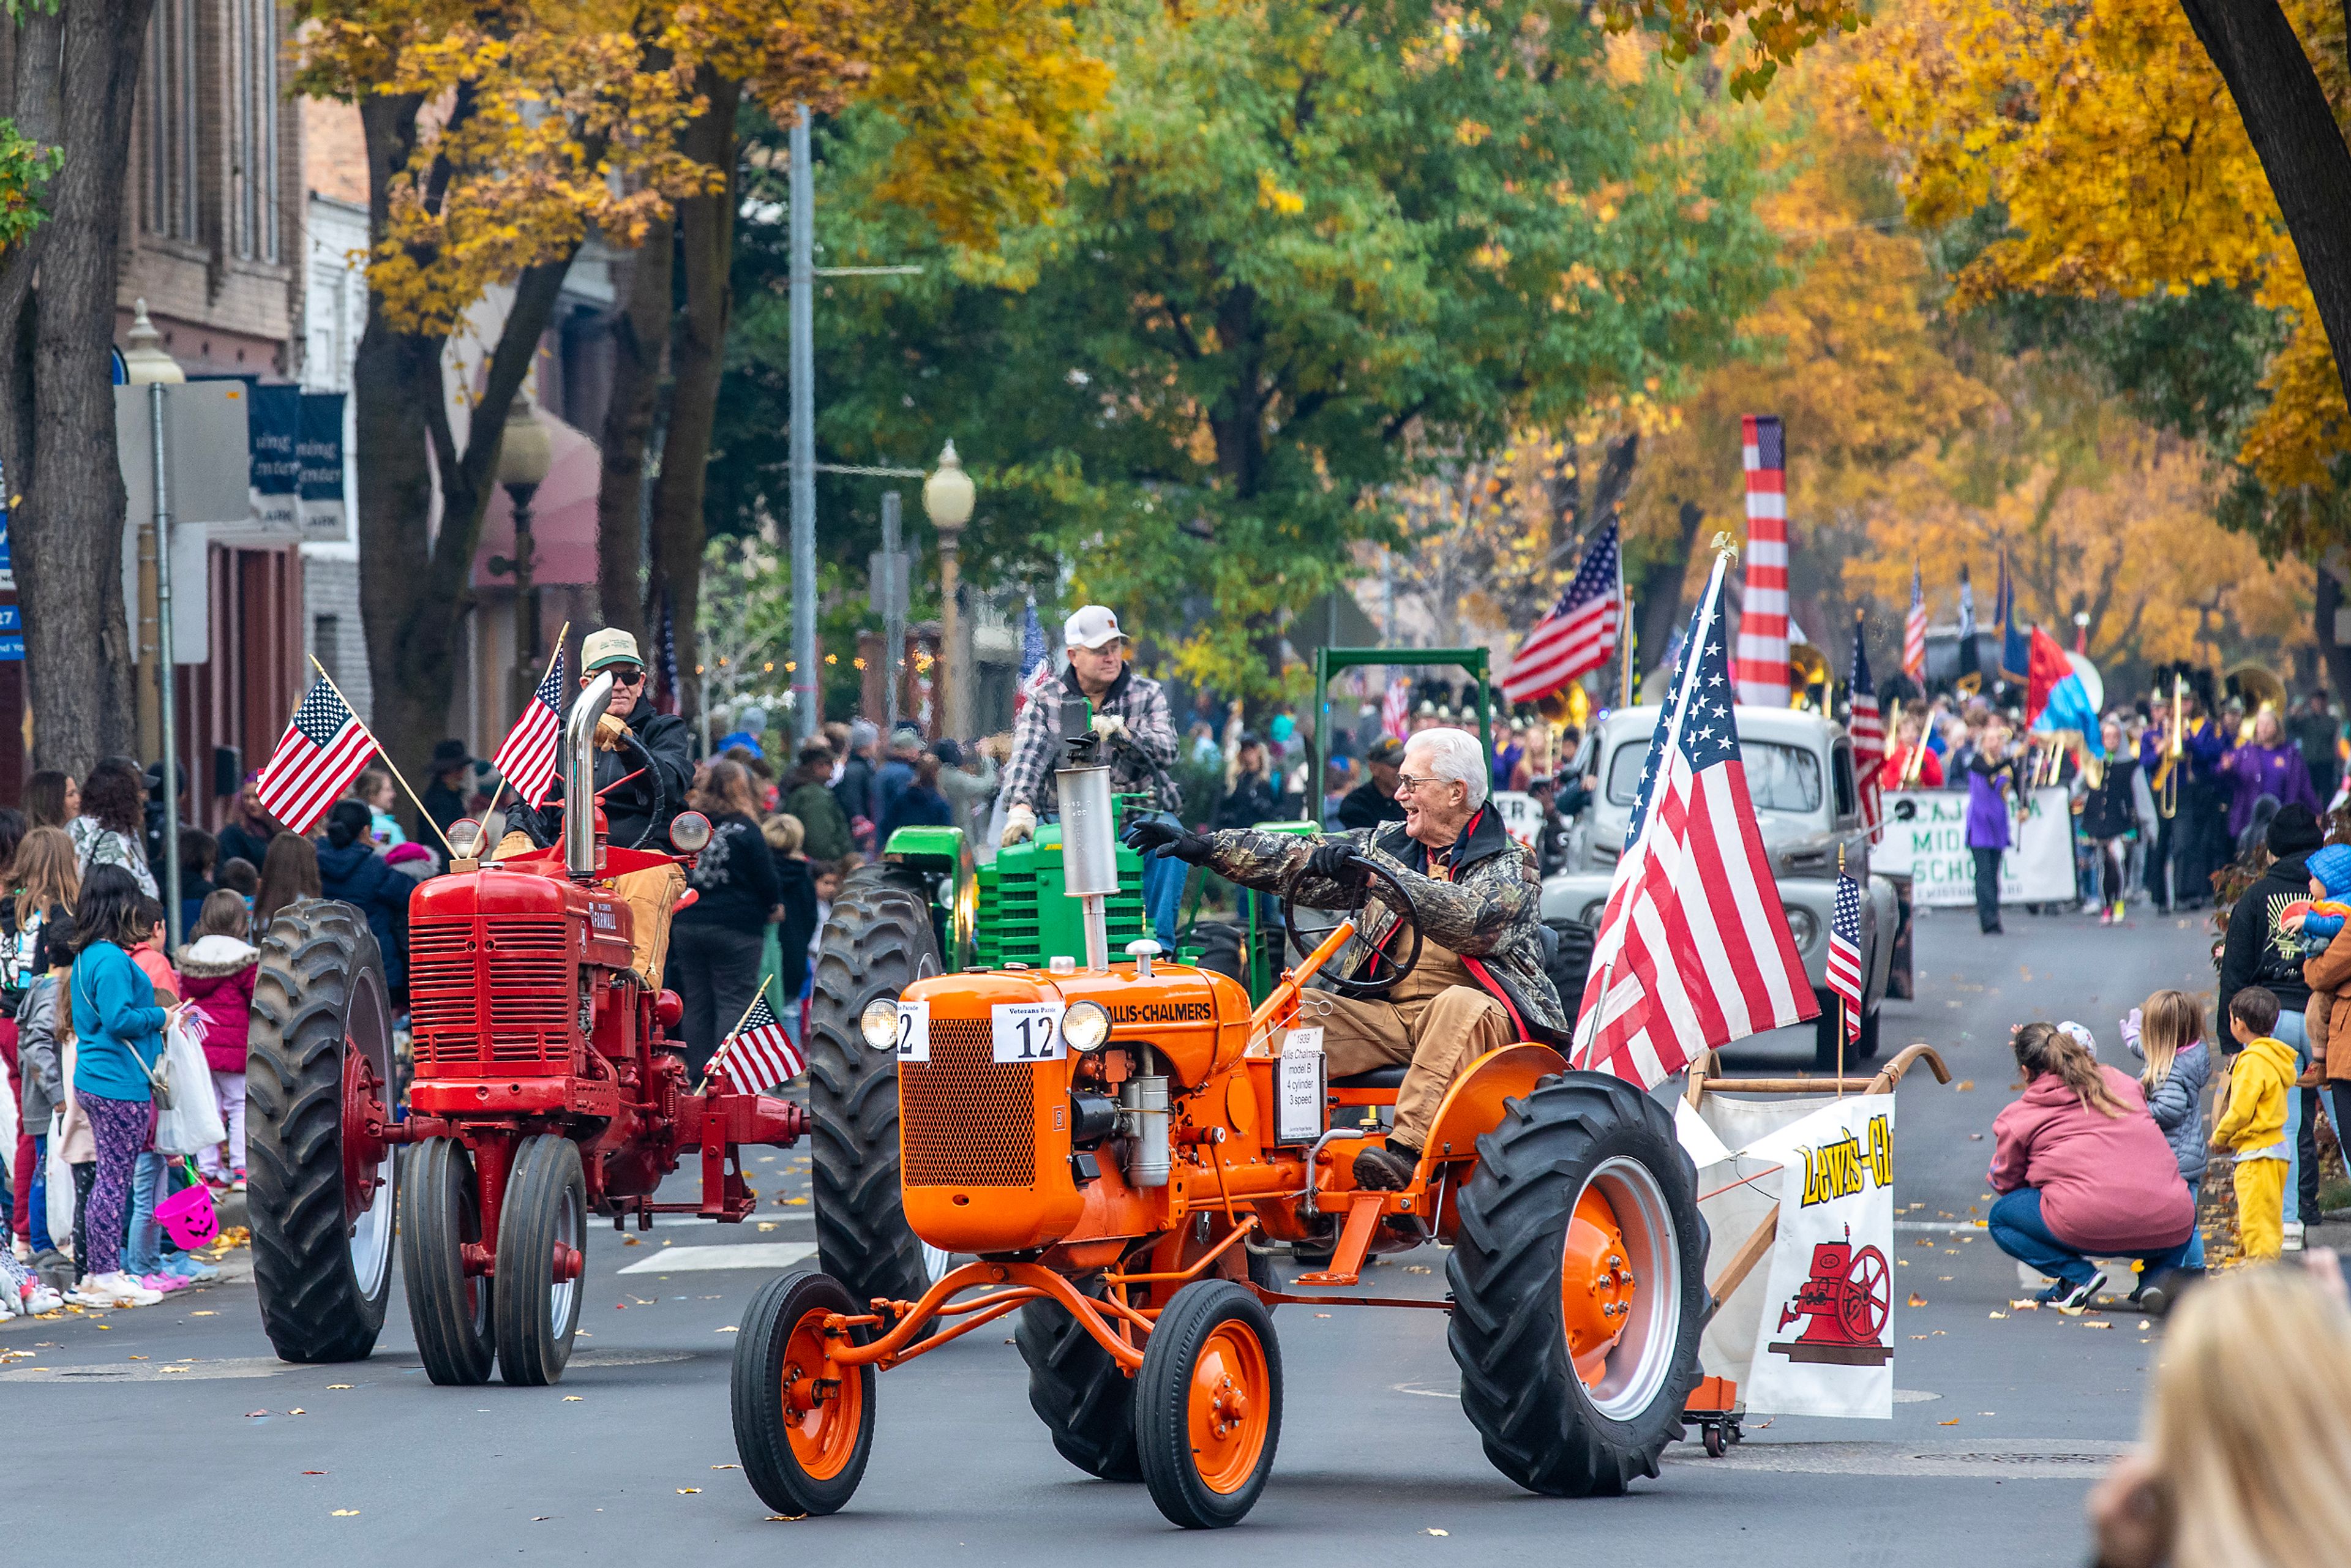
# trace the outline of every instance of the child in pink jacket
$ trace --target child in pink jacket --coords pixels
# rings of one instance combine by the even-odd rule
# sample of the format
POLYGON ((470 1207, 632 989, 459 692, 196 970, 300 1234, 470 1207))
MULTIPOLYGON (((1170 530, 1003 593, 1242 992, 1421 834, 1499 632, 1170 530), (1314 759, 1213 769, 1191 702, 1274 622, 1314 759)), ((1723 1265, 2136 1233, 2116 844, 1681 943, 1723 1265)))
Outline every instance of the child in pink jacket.
POLYGON ((228 1166, 224 1172, 218 1147, 200 1152, 197 1162, 208 1182, 243 1192, 246 1184, 246 1073, 249 1017, 260 953, 245 938, 251 923, 243 897, 233 891, 221 890, 205 898, 189 944, 181 950, 178 967, 182 994, 202 1017, 204 1053, 228 1134, 228 1166))

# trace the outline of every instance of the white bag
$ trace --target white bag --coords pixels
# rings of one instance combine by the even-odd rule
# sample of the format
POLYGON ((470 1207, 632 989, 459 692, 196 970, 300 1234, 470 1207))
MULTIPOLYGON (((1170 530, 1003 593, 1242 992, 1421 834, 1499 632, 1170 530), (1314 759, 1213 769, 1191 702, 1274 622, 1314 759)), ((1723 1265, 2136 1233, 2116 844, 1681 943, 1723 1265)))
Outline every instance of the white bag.
POLYGON ((19 1111, 16 1095, 6 1091, 5 1075, 0 1075, 0 1171, 13 1178, 15 1161, 19 1128, 19 1111))
POLYGON ((65 1113, 61 1108, 52 1114, 47 1134, 46 1170, 46 1205, 48 1229, 53 1244, 61 1248, 74 1236, 75 1190, 72 1168, 63 1155, 65 1113))
POLYGON ((162 1067, 170 1090, 170 1105, 159 1112, 153 1143, 158 1152, 169 1155, 193 1155, 221 1144, 227 1136, 201 1041, 200 1026, 176 1020, 169 1029, 162 1067))

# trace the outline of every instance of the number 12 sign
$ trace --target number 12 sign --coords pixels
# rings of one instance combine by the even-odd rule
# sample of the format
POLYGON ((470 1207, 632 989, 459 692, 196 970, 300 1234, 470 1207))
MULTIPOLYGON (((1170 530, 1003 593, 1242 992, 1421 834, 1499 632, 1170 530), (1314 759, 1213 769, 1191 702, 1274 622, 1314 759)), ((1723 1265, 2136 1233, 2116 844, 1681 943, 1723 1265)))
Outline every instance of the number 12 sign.
POLYGON ((1064 1060, 1068 1051, 1060 1028, 1065 1005, 1060 1002, 998 1003, 991 1008, 993 1061, 998 1063, 1019 1063, 1064 1060))

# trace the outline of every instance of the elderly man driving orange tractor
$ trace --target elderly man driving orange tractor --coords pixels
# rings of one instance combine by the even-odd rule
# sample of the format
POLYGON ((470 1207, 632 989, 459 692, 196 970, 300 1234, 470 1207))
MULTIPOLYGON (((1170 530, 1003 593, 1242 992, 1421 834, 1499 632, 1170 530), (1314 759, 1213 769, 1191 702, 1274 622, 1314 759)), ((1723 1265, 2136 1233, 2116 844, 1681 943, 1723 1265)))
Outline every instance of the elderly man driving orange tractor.
POLYGON ((1395 789, 1404 821, 1313 840, 1243 829, 1194 835, 1150 820, 1131 827, 1126 840, 1138 850, 1160 848, 1238 883, 1281 894, 1311 908, 1358 909, 1379 903, 1357 936, 1355 948, 1324 968, 1322 983, 1337 994, 1313 992, 1301 1002, 1301 1022, 1322 1025, 1331 1073, 1341 1078, 1408 1061, 1386 1146, 1365 1146, 1353 1166, 1360 1187, 1399 1190, 1409 1181, 1447 1089, 1475 1060, 1520 1039, 1564 1045, 1573 1028, 1544 967, 1538 915, 1539 886, 1531 852, 1510 836, 1487 801, 1489 773, 1481 745, 1465 730, 1436 727, 1410 737, 1395 789), (1368 987, 1395 967, 1396 948, 1416 929, 1421 946, 1418 965, 1378 997, 1368 987), (1373 882, 1363 859, 1386 865, 1411 897, 1410 907, 1388 907, 1396 895, 1373 882))

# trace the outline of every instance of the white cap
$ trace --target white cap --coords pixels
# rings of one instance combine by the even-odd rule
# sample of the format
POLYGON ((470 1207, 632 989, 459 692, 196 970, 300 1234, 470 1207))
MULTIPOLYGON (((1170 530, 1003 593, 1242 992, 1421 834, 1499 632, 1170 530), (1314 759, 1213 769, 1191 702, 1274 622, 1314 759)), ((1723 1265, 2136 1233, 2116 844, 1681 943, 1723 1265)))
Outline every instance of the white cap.
POLYGON ((1098 649, 1113 641, 1125 637, 1114 612, 1102 605, 1087 605, 1079 609, 1067 619, 1064 628, 1064 646, 1072 648, 1098 649))

